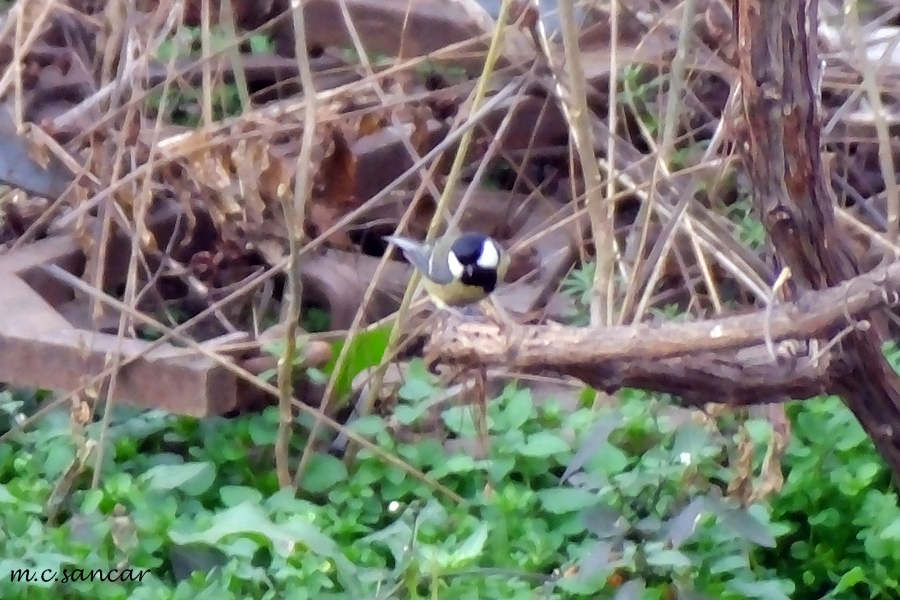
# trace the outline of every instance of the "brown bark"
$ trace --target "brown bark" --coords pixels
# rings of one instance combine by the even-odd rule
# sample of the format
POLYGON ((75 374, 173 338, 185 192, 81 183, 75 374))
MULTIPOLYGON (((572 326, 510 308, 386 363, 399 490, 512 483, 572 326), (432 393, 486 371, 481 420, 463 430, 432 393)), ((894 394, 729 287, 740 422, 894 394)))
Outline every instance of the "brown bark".
POLYGON ((718 402, 734 405, 756 405, 793 399, 805 399, 833 392, 853 366, 841 358, 842 349, 826 342, 857 327, 874 310, 897 305, 900 298, 900 263, 891 263, 834 288, 804 294, 798 301, 763 311, 696 322, 643 324, 597 328, 578 328, 558 326, 523 326, 509 332, 496 324, 472 322, 450 323, 432 336, 428 353, 440 357, 444 362, 474 368, 483 365, 500 365, 520 372, 541 373, 551 371, 580 379, 591 386, 611 393, 624 386, 677 394, 686 405, 718 402), (810 344, 804 340, 821 340, 810 344))
POLYGON ((501 364, 508 360, 518 369, 536 369, 550 364, 563 370, 595 366, 602 363, 641 360, 652 361, 754 347, 769 341, 773 344, 790 340, 827 339, 858 323, 875 310, 900 304, 900 263, 891 263, 836 287, 802 295, 796 302, 778 305, 770 310, 687 323, 669 322, 595 328, 578 328, 555 325, 517 327, 509 340, 496 325, 472 322, 452 324, 434 341, 443 358, 451 362, 467 362, 478 359, 487 363, 501 364))
MULTIPOLYGON (((777 262, 791 270, 794 296, 837 285, 858 275, 860 271, 846 240, 837 229, 834 211, 835 202, 820 150, 821 113, 819 103, 820 66, 816 36, 809 34, 818 30, 818 0, 735 0, 734 13, 746 130, 741 151, 752 182, 754 201, 777 255, 777 262)), ((895 474, 900 477, 900 379, 882 354, 884 314, 870 315, 875 327, 854 329, 840 344, 839 360, 847 367, 834 381, 833 388, 856 415, 895 474)))

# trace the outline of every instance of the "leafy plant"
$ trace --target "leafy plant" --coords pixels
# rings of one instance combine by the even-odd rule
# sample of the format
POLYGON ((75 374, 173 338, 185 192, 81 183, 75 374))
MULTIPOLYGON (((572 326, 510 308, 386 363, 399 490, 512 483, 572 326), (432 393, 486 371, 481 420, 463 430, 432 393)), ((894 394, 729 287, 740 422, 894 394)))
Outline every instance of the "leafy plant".
POLYGON ((575 306, 569 317, 572 325, 585 326, 589 324, 589 308, 593 290, 593 283, 597 264, 593 261, 586 261, 579 267, 572 270, 563 281, 561 288, 562 292, 573 299, 575 306))
MULTIPOLYGON (((420 362, 412 363, 391 417, 370 415, 352 424, 354 429, 463 497, 465 504, 450 501, 424 482, 362 449, 351 466, 325 452, 312 456, 300 494, 278 488, 272 458, 278 408, 234 419, 187 419, 155 411, 113 410, 100 487, 89 488, 93 465, 89 460, 64 492, 58 484, 77 462, 79 443, 65 411, 57 411, 0 447, 0 553, 4 575, 15 569, 69 569, 86 573, 131 568, 142 580, 42 582, 0 580, 3 598, 278 598, 301 593, 311 598, 496 598, 533 597, 684 598, 842 598, 889 597, 897 594, 899 511, 884 468, 853 417, 833 398, 790 407, 795 436, 785 460, 786 488, 767 505, 739 506, 721 493, 733 475, 734 437, 716 427, 683 419, 665 398, 627 390, 620 395, 621 406, 597 414, 579 398, 538 399, 528 390, 509 384, 480 411, 450 396, 420 362)), ((23 405, 6 392, 0 405, 14 416, 23 405)), ((746 425, 762 442, 768 423, 753 420, 746 425)), ((99 423, 86 426, 87 439, 99 439, 99 423)), ((299 454, 306 441, 299 435, 292 448, 299 454)))
POLYGON ((837 398, 831 397, 791 407, 793 431, 786 461, 787 471, 783 490, 772 499, 772 519, 788 526, 789 531, 776 549, 758 553, 760 559, 796 582, 797 591, 794 597, 799 600, 827 598, 855 599, 899 597, 900 593, 900 506, 886 467, 855 417, 837 398))
POLYGON ((676 589, 679 597, 694 597, 741 598, 748 597, 787 598, 793 585, 752 567, 748 555, 756 544, 771 548, 784 529, 770 523, 764 506, 741 508, 724 499, 718 480, 722 470, 720 460, 729 450, 729 438, 689 421, 673 428, 651 403, 644 401, 645 415, 629 414, 629 406, 609 412, 595 424, 564 475, 572 485, 552 492, 552 497, 569 511, 578 510, 591 540, 574 563, 578 576, 560 583, 569 591, 592 594, 609 587, 618 588, 620 597, 666 597, 676 589))
POLYGON ((755 215, 753 211, 752 203, 749 198, 744 197, 730 205, 727 212, 727 216, 736 226, 739 241, 752 250, 759 250, 765 245, 766 239, 766 234, 764 226, 755 215))
MULTIPOLYGON (((164 108, 166 118, 177 124, 196 127, 200 121, 200 102, 204 93, 203 89, 190 87, 167 87, 164 95, 163 89, 155 90, 148 95, 147 106, 154 114, 164 108)), ((201 57, 201 29, 197 27, 181 27, 172 37, 161 44, 156 50, 156 58, 165 64, 177 57, 201 57)), ((217 84, 210 92, 213 110, 213 118, 217 120, 240 113, 241 107, 240 95, 236 84, 217 84)), ((210 53, 214 54, 223 52, 238 42, 220 27, 212 27, 210 34, 210 53)), ((271 54, 275 50, 273 40, 266 34, 254 34, 246 40, 251 54, 271 54)))

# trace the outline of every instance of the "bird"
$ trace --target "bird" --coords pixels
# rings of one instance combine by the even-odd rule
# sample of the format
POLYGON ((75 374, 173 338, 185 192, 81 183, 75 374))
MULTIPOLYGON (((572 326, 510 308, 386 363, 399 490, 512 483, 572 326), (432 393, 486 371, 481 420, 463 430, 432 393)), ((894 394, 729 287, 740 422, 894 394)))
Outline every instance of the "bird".
POLYGON ((423 276, 423 285, 434 303, 440 308, 455 312, 459 309, 476 305, 489 296, 504 279, 510 263, 509 257, 500 244, 490 236, 473 232, 465 232, 455 235, 448 235, 431 242, 420 242, 401 236, 384 236, 384 240, 400 248, 406 258, 423 276))

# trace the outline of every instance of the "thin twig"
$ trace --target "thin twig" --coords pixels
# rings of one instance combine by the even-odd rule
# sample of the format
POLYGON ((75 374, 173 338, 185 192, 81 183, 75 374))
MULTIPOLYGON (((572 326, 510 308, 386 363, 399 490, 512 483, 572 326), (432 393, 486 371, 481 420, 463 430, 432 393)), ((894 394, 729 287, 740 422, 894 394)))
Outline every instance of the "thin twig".
MULTIPOLYGON (((614 295, 614 273, 617 250, 614 232, 614 214, 615 206, 611 199, 615 196, 616 137, 612 134, 607 141, 607 158, 610 168, 606 181, 606 197, 608 202, 605 215, 599 215, 594 218, 604 218, 607 222, 597 222, 601 227, 601 232, 609 236, 603 243, 605 248, 602 254, 600 249, 604 247, 598 245, 596 251, 597 260, 594 283, 594 295, 606 293, 608 317, 606 323, 613 323, 611 313, 614 295)), ((618 130, 618 54, 619 28, 619 0, 611 0, 610 5, 610 65, 608 91, 609 100, 608 115, 609 130, 614 133, 618 130)), ((596 207, 598 213, 601 207, 596 207)), ((595 238, 595 245, 599 242, 595 238)))
MULTIPOLYGON (((844 0, 845 17, 853 35, 859 69, 863 72, 862 86, 871 105, 878 141, 878 156, 887 198, 887 239, 896 244, 900 233, 900 186, 897 181, 891 138, 885 118, 886 113, 877 84, 875 72, 866 54, 866 44, 862 36, 857 4, 855 0, 844 0)), ((885 59, 889 54, 885 53, 885 59)))
MULTIPOLYGON (((594 152, 594 142, 586 96, 585 78, 578 41, 578 32, 572 1, 564 0, 559 3, 559 16, 566 61, 565 65, 567 94, 569 128, 580 163, 585 189, 585 200, 591 224, 597 261, 590 306, 590 318, 593 325, 608 324, 612 322, 613 273, 616 254, 613 217, 615 206, 612 200, 615 192, 609 177, 605 199, 600 192, 602 179, 594 152)), ((617 0, 612 0, 611 62, 615 60, 617 40, 617 0)), ((616 102, 615 87, 617 66, 612 62, 610 79, 610 112, 614 120, 616 102)), ((611 127, 615 131, 615 125, 613 120, 611 127)))
POLYGON ((223 27, 229 40, 234 40, 234 43, 229 44, 225 51, 231 63, 234 81, 241 107, 241 115, 250 110, 252 106, 244 65, 239 48, 238 35, 234 22, 234 14, 232 0, 221 0, 221 6, 220 23, 223 27))
POLYGON ((291 0, 295 38, 295 48, 305 100, 305 116, 301 148, 298 158, 293 200, 285 197, 282 203, 288 235, 289 253, 287 264, 288 293, 287 304, 283 316, 285 320, 285 352, 279 359, 277 380, 279 401, 279 424, 275 448, 276 468, 280 485, 287 488, 292 482, 288 461, 291 430, 293 419, 293 372, 297 350, 297 332, 301 309, 302 295, 299 254, 299 243, 303 230, 303 221, 311 184, 309 169, 316 125, 316 96, 307 49, 304 10, 300 0, 291 0))
POLYGON ((202 77, 201 90, 201 115, 203 127, 208 128, 212 126, 213 121, 212 92, 212 73, 210 59, 212 54, 211 39, 211 33, 210 0, 201 0, 201 50, 202 56, 201 73, 202 77))
MULTIPOLYGON (((512 0, 502 0, 498 16, 482 71, 474 91, 469 113, 473 115, 477 113, 485 101, 491 76, 500 53, 505 30, 509 17, 512 0)), ((473 137, 472 129, 468 127, 462 135, 442 194, 438 202, 426 235, 426 241, 434 239, 438 232, 448 210, 450 200, 455 193, 457 183, 462 172, 465 159, 473 137)), ((399 339, 403 326, 409 314, 409 309, 421 276, 414 270, 397 312, 397 318, 392 328, 388 342, 388 347, 393 347, 399 339)), ((383 359, 374 380, 371 390, 381 390, 386 364, 383 359)), ((521 83, 521 78, 516 78, 514 82, 521 83)), ((375 401, 373 396, 367 402, 375 401)))
MULTIPOLYGON (((645 227, 645 233, 648 229, 649 215, 658 203, 656 192, 657 178, 662 174, 669 176, 669 169, 665 162, 674 147, 675 135, 675 127, 678 121, 678 108, 681 98, 688 47, 692 34, 692 24, 696 9, 696 0, 685 0, 682 9, 682 16, 678 43, 670 74, 670 82, 661 143, 658 149, 651 177, 649 197, 641 207, 642 216, 638 217, 645 227)), ((640 320, 647 309, 650 298, 662 273, 665 259, 674 241, 676 232, 682 229, 681 224, 691 200, 691 195, 687 194, 678 200, 674 212, 673 221, 667 228, 658 257, 646 285, 642 285, 643 293, 635 311, 634 319, 640 320)), ((647 239, 644 234, 635 257, 642 257, 647 239)), ((638 281, 634 278, 630 291, 634 293, 638 281)), ((630 302, 626 301, 622 311, 629 308, 630 302)), ((640 264, 640 258, 636 258, 636 265, 640 264)))
MULTIPOLYGON (((327 411, 333 400, 338 381, 358 335, 369 304, 389 258, 389 254, 384 254, 368 285, 358 310, 346 334, 346 338, 336 359, 320 405, 321 410, 327 411)), ((373 68, 367 52, 349 10, 346 0, 338 0, 342 17, 360 61, 382 106, 390 106, 391 102, 373 68)), ((401 135, 400 140, 410 157, 414 165, 422 165, 413 172, 420 176, 420 190, 416 194, 407 212, 401 220, 399 227, 405 227, 408 220, 412 215, 422 196, 420 192, 424 186, 436 198, 439 194, 433 180, 433 170, 437 165, 436 161, 428 169, 409 138, 401 135)), ((321 423, 317 420, 312 426, 303 451, 293 477, 293 484, 295 488, 299 486, 313 452, 320 428, 321 423)), ((391 110, 390 117, 393 126, 399 127, 401 123, 396 113, 391 110)), ((353 456, 353 448, 345 454, 345 459, 353 456)), ((368 413, 368 405, 359 410, 364 415, 368 413)))
POLYGON ((764 339, 767 350, 772 359, 776 359, 774 344, 772 339, 770 327, 772 311, 778 302, 779 293, 782 287, 790 280, 791 274, 790 268, 784 267, 772 287, 771 295, 768 299, 765 309, 764 332, 764 339))

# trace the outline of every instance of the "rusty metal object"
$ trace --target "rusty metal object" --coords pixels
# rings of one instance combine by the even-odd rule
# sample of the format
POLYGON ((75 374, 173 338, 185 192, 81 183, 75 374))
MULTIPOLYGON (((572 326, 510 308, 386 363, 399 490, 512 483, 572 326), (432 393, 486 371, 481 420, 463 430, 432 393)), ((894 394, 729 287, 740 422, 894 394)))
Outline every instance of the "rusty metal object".
MULTIPOLYGON (((59 312, 62 307, 74 299, 74 291, 40 268, 52 264, 72 273, 82 273, 86 261, 83 253, 69 236, 44 239, 0 256, 0 364, 0 380, 14 386, 49 389, 68 392, 88 385, 111 365, 116 354, 123 365, 116 374, 116 397, 126 403, 193 416, 220 414, 236 408, 237 386, 236 376, 223 365, 198 353, 169 344, 158 344, 153 348, 151 342, 77 328, 59 312)), ((73 174, 50 154, 39 160, 29 140, 8 128, 8 124, 0 130, 5 151, 0 153, 0 181, 51 199, 59 198, 72 183, 73 174)), ((109 377, 98 380, 105 386, 109 377)))
MULTIPOLYGON (((116 399, 128 404, 197 417, 224 413, 237 407, 237 377, 222 364, 195 351, 170 344, 154 344, 146 341, 75 328, 57 311, 58 307, 73 299, 74 293, 42 269, 42 265, 55 264, 73 273, 84 265, 84 256, 71 239, 60 237, 41 240, 0 258, 0 320, 0 379, 14 386, 70 391, 83 387, 111 365, 116 354, 124 365, 116 374, 116 399)), ((100 378, 103 385, 108 385, 109 378, 100 378)))

